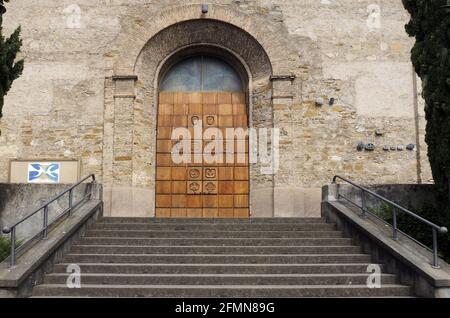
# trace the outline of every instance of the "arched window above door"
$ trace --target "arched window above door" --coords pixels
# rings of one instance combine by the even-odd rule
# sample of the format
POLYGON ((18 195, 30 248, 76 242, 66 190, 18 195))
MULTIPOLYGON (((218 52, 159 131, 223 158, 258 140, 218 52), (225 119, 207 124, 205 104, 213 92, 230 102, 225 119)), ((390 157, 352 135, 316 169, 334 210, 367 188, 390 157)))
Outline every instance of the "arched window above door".
POLYGON ((197 56, 185 59, 179 62, 170 68, 164 76, 160 85, 160 91, 167 92, 219 92, 243 92, 243 84, 239 75, 232 66, 220 59, 208 56, 197 56))

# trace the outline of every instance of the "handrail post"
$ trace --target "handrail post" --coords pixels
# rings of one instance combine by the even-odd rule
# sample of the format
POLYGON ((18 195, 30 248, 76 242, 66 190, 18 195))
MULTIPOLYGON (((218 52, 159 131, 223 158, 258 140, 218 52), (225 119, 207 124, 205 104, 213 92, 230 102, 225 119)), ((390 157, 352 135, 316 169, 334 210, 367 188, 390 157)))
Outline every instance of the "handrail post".
POLYGON ((361 205, 362 213, 361 217, 364 219, 368 218, 367 217, 366 212, 366 203, 365 192, 366 191, 362 190, 361 195, 361 205))
POLYGON ((439 264, 438 255, 438 248, 437 235, 437 231, 434 227, 432 230, 433 234, 433 258, 432 267, 436 269, 438 269, 440 268, 439 264))
POLYGON ((397 211, 395 207, 394 206, 392 214, 393 220, 393 238, 394 240, 398 240, 398 232, 397 215, 397 211))
POLYGON ((47 239, 48 235, 48 205, 44 207, 44 212, 43 229, 43 239, 47 239))
POLYGON ((332 182, 330 189, 329 187, 328 199, 331 201, 339 201, 340 197, 339 186, 337 182, 337 180, 338 176, 334 176, 332 182))
POLYGON ((91 192, 90 196, 91 194, 90 198, 91 200, 94 196, 95 198, 95 186, 96 182, 95 175, 92 176, 91 188, 91 192))
POLYGON ((15 265, 16 257, 15 251, 16 247, 16 227, 12 227, 11 232, 11 243, 10 241, 11 246, 10 259, 10 264, 12 268, 15 265))
POLYGON ((69 192, 69 209, 68 216, 70 217, 72 213, 73 203, 73 192, 72 188, 69 192))

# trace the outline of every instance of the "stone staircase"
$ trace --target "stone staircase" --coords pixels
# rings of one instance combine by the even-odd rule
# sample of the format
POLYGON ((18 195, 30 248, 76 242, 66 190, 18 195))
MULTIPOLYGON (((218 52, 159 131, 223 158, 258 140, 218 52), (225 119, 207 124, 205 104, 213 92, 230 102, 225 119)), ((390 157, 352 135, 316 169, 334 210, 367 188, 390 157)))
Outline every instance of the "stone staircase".
MULTIPOLYGON (((60 262, 54 266, 54 272, 46 275, 43 284, 35 287, 32 295, 36 297, 333 297, 406 297, 411 295, 411 287, 399 285, 397 275, 383 274, 381 279, 382 289, 371 289, 366 286, 368 276, 367 269, 371 261, 371 255, 361 253, 361 248, 355 245, 338 230, 334 224, 327 223, 324 219, 168 219, 103 218, 94 225, 60 262), (81 289, 69 289, 66 285, 68 275, 66 271, 69 264, 78 264, 81 268, 81 289)), ((379 264, 384 272, 384 266, 379 264)))

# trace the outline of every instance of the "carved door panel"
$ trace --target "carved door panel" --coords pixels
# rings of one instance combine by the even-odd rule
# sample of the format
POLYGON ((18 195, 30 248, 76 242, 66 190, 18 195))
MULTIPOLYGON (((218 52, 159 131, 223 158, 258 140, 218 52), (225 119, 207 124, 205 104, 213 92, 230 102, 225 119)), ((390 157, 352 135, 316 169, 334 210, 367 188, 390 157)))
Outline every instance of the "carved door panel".
POLYGON ((247 108, 245 102, 245 97, 243 93, 215 93, 205 92, 183 93, 170 93, 162 92, 160 96, 158 112, 156 175, 156 217, 194 217, 217 218, 240 218, 249 216, 249 185, 248 136, 227 139, 226 128, 248 128, 247 108), (171 139, 173 130, 177 128, 185 128, 191 133, 190 162, 176 163, 172 155, 173 147, 179 142, 171 139), (198 138, 194 133, 194 124, 202 121, 202 132, 209 128, 219 128, 223 135, 220 141, 221 146, 211 153, 221 152, 223 156, 213 156, 213 160, 204 157, 203 153, 207 150, 212 140, 198 138))

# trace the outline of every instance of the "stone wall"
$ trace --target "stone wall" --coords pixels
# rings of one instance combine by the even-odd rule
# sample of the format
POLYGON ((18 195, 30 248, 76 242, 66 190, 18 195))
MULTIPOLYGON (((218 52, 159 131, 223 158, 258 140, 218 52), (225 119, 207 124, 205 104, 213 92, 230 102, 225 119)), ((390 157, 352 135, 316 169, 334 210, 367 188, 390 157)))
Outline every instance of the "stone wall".
MULTIPOLYGON (((0 184, 0 230, 10 226, 28 216, 52 198, 65 191, 69 187, 66 185, 48 185, 26 184, 0 184)), ((38 233, 42 230, 43 222, 43 210, 18 226, 16 230, 16 234, 19 240, 23 240, 29 238, 38 233)), ((69 206, 69 197, 67 193, 49 206, 49 222, 51 222, 61 215, 69 206)), ((82 184, 74 190, 73 199, 74 204, 78 203, 84 197, 88 194, 91 188, 89 184, 82 184)))
POLYGON ((16 0, 7 6, 8 12, 4 18, 5 32, 10 32, 20 23, 23 28, 25 71, 8 95, 0 128, 0 181, 8 182, 9 159, 82 159, 82 176, 94 172, 105 186, 105 215, 151 216, 154 212, 154 132, 158 71, 168 57, 184 46, 201 43, 209 45, 219 44, 230 50, 248 66, 251 91, 252 126, 281 128, 281 168, 274 176, 262 176, 252 169, 252 209, 254 216, 319 216, 320 187, 329 183, 336 173, 367 183, 414 183, 432 181, 424 140, 424 120, 423 104, 409 58, 413 41, 404 33, 404 24, 410 19, 400 0, 282 0, 211 0, 208 15, 201 15, 199 2, 187 0, 100 0, 46 0, 35 2, 16 0), (411 143, 419 144, 416 151, 382 151, 383 146, 405 146, 411 143), (356 152, 358 142, 374 142, 378 148, 373 152, 356 152), (232 28, 236 28, 235 37, 219 37, 232 28), (280 75, 295 75, 293 80, 278 80, 280 75), (248 45, 239 42, 243 35, 249 35, 248 45), (180 38, 178 33, 184 30, 193 36, 180 38), (254 55, 256 43, 264 54, 254 55), (315 104, 319 97, 325 102, 320 108, 315 104), (375 137, 377 128, 383 132, 383 136, 375 137), (331 107, 328 102, 332 97, 336 101, 331 107))
MULTIPOLYGON (((426 208, 438 206, 437 205, 435 185, 431 184, 386 184, 380 185, 375 184, 371 185, 367 185, 367 190, 368 189, 385 198, 395 203, 416 213, 426 208)), ((361 206, 362 202, 361 197, 361 190, 358 189, 348 184, 342 183, 338 185, 339 194, 361 206)), ((376 208, 387 206, 388 205, 372 195, 366 195, 365 200, 365 204, 367 207, 376 208)), ((325 186, 323 189, 322 200, 326 201, 330 193, 329 186, 325 186)))

